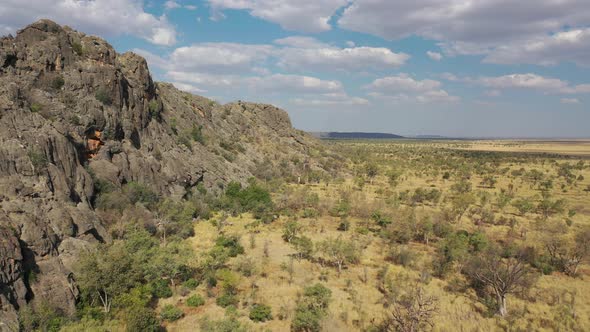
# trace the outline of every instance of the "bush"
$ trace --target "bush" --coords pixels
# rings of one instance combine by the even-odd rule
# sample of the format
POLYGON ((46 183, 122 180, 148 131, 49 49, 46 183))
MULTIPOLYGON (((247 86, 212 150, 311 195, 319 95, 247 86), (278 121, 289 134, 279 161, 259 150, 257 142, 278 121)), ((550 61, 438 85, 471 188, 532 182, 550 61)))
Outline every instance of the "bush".
POLYGON ((159 198, 158 194, 146 185, 141 183, 135 182, 129 182, 124 189, 125 193, 129 199, 132 204, 136 204, 138 202, 142 203, 149 207, 149 206, 158 202, 159 198))
POLYGON ((205 304, 205 300, 199 295, 193 295, 189 297, 186 302, 189 307, 196 307, 201 306, 205 304))
POLYGON ((73 42, 72 44, 72 48, 74 52, 75 53, 80 56, 83 55, 83 47, 80 43, 76 42, 73 42))
POLYGON ((100 88, 95 94, 95 98, 103 104, 108 106, 112 104, 113 101, 112 98, 109 93, 105 88, 100 88))
POLYGON ((159 280, 156 280, 151 283, 152 289, 152 295, 157 298, 168 298, 172 296, 173 294, 171 289, 167 280, 161 279, 157 279, 159 280))
POLYGON ((308 309, 304 307, 297 307, 295 315, 291 323, 291 330, 295 332, 317 332, 321 330, 321 323, 322 315, 317 312, 308 309))
POLYGON ((272 320, 271 308, 269 306, 262 304, 257 304, 252 307, 252 308, 248 317, 252 320, 256 322, 264 322, 268 320, 272 320))
POLYGON ((206 318, 203 319, 200 324, 201 331, 206 332, 245 332, 249 331, 248 327, 243 325, 236 318, 230 317, 232 318, 221 319, 223 320, 211 321, 210 319, 206 318))
POLYGON ((61 76, 56 76, 51 82, 51 87, 56 90, 59 90, 64 86, 65 82, 64 78, 61 76))
POLYGON ((202 126, 193 126, 192 131, 191 129, 190 135, 193 140, 202 144, 206 143, 205 142, 204 137, 202 131, 202 126))
POLYGON ((143 307, 132 307, 127 311, 126 318, 126 332, 156 332, 160 330, 160 323, 155 313, 152 309, 143 307))
POLYGON ((239 237, 234 235, 230 236, 220 235, 216 240, 215 246, 225 248, 227 251, 230 257, 235 257, 239 255, 244 253, 244 249, 242 245, 241 245, 239 241, 239 237))
POLYGON ((45 154, 41 151, 32 149, 28 152, 28 156, 35 170, 38 171, 43 169, 47 166, 48 162, 48 160, 45 154))
POLYGON ((216 304, 221 307, 225 308, 233 305, 233 306, 237 305, 239 301, 236 295, 226 292, 219 296, 216 300, 216 304))
POLYGON ((165 305, 162 309, 160 315, 163 320, 170 321, 175 321, 179 319, 183 316, 183 314, 182 310, 174 306, 169 304, 170 305, 165 305))
POLYGON ((42 105, 38 103, 32 103, 30 106, 30 111, 34 113, 36 113, 42 110, 42 105))
POLYGON ((183 286, 187 288, 192 290, 196 289, 199 285, 200 284, 199 281, 193 278, 191 278, 187 280, 183 283, 183 286))

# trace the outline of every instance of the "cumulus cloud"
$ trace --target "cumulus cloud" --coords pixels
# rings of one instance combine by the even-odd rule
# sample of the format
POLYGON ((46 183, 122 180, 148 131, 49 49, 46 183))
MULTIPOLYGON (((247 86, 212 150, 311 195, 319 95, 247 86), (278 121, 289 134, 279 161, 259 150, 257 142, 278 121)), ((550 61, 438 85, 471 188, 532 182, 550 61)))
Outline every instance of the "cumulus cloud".
POLYGON ((440 88, 442 82, 428 79, 420 81, 414 79, 407 74, 399 74, 401 75, 381 78, 374 80, 367 88, 373 91, 384 92, 394 91, 399 92, 399 91, 410 92, 424 92, 440 88))
POLYGON ((280 51, 280 56, 279 65, 284 67, 299 68, 303 68, 317 70, 322 70, 328 68, 332 68, 338 70, 359 70, 369 68, 394 68, 404 65, 410 56, 404 53, 395 53, 386 48, 365 47, 341 48, 287 48, 280 51))
POLYGON ((177 48, 169 55, 169 64, 176 70, 206 70, 216 72, 229 72, 248 71, 252 70, 255 64, 265 61, 274 51, 273 47, 268 45, 245 44, 231 43, 202 43, 190 46, 177 48))
POLYGON ((427 53, 428 57, 432 59, 432 60, 439 61, 443 58, 442 54, 441 54, 437 52, 429 51, 425 52, 427 53))
POLYGON ((81 31, 102 36, 115 36, 123 34, 136 36, 158 45, 173 45, 176 41, 176 30, 167 20, 165 16, 157 17, 144 11, 142 1, 136 0, 103 0, 99 1, 83 0, 76 1, 68 0, 44 1, 40 0, 35 1, 7 0, 0 2, 0 32, 7 33, 13 33, 18 29, 36 20, 43 18, 49 18, 61 24, 67 24, 81 31))
POLYGON ((174 81, 190 85, 196 84, 200 87, 229 88, 235 90, 246 89, 254 93, 287 93, 322 94, 342 91, 342 82, 331 80, 324 80, 317 78, 308 76, 296 75, 274 74, 262 76, 251 76, 221 75, 193 72, 184 72, 172 71, 166 73, 166 77, 174 81))
POLYGON ((535 38, 524 43, 514 43, 501 46, 493 50, 482 60, 487 63, 504 64, 523 64, 532 63, 542 65, 555 65, 562 61, 572 62, 582 66, 590 66, 590 28, 567 31, 545 36, 535 38))
POLYGON ((391 101, 409 101, 414 100, 422 103, 441 102, 457 102, 461 99, 459 97, 450 95, 447 91, 441 89, 442 83, 438 81, 429 79, 421 80, 417 80, 406 74, 400 74, 400 75, 381 78, 375 80, 364 88, 369 91, 368 95, 374 98, 390 100, 391 101))
POLYGON ((350 96, 345 93, 342 92, 338 93, 334 93, 324 94, 310 98, 294 98, 290 100, 291 103, 299 106, 320 107, 340 106, 344 107, 349 106, 366 106, 370 105, 370 101, 364 98, 350 96))
POLYGON ((377 35, 390 40, 416 35, 442 42, 441 46, 448 55, 467 54, 489 54, 486 62, 503 63, 534 63, 547 64, 566 60, 587 64, 590 53, 587 36, 578 32, 590 22, 590 7, 586 0, 537 0, 533 1, 489 0, 468 1, 464 0, 425 0, 412 2, 383 0, 354 0, 344 11, 338 22, 339 26, 346 29, 377 35), (563 32, 563 27, 573 27, 572 31, 563 32), (395 20, 390 16, 395 12, 395 20), (551 35, 554 31, 559 33, 551 35), (574 50, 578 52, 567 53, 574 50))
POLYGON ((170 10, 171 9, 176 9, 181 7, 181 5, 177 3, 178 2, 171 0, 169 0, 165 2, 164 5, 165 8, 170 10))
POLYGON ((576 98, 563 98, 560 100, 562 104, 578 104, 581 102, 576 98))
POLYGON ((330 30, 331 27, 329 21, 336 11, 347 4, 349 0, 300 0, 296 1, 280 0, 208 0, 213 12, 212 18, 220 18, 223 14, 220 12, 225 9, 247 10, 253 16, 275 23, 280 24, 284 29, 308 32, 318 32, 330 30))
POLYGON ((320 41, 312 37, 300 36, 290 36, 285 38, 277 39, 274 42, 279 45, 288 46, 298 48, 328 48, 333 46, 326 43, 320 41))
POLYGON ((175 49, 164 58, 142 50, 136 50, 139 54, 144 55, 150 63, 171 71, 191 71, 225 73, 235 73, 258 72, 273 65, 286 69, 303 72, 309 71, 320 72, 343 71, 378 70, 396 68, 404 64, 409 56, 403 53, 396 53, 386 48, 363 47, 345 48, 334 47, 313 38, 305 37, 289 37, 274 41, 276 45, 228 43, 200 43, 175 49))

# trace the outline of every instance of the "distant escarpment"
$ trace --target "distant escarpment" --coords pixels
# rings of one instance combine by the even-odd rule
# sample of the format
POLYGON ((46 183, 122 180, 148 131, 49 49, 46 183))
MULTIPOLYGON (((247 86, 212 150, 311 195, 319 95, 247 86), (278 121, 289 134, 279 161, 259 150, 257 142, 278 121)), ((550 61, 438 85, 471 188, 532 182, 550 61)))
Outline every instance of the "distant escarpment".
POLYGON ((293 128, 286 112, 269 105, 240 102, 222 105, 210 100, 179 91, 169 84, 153 82, 145 60, 134 53, 118 54, 105 40, 81 33, 47 20, 41 20, 19 31, 16 37, 8 36, 0 39, 0 330, 11 330, 18 326, 17 311, 28 303, 44 300, 60 308, 66 313, 74 313, 78 291, 72 270, 80 251, 97 243, 110 241, 111 236, 95 206, 97 191, 107 185, 117 190, 130 183, 141 183, 160 195, 180 199, 199 186, 218 192, 231 180, 244 182, 252 176, 271 177, 273 168, 294 176, 312 170, 322 172, 320 157, 324 148, 314 138, 293 128))

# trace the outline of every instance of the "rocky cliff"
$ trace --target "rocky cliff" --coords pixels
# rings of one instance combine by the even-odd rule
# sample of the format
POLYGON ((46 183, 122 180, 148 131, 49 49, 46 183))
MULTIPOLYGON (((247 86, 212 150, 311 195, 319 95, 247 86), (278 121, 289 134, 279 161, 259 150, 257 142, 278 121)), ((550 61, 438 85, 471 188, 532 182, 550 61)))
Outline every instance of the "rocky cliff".
POLYGON ((160 194, 179 198, 200 183, 213 190, 218 190, 230 180, 244 181, 266 165, 281 163, 281 168, 295 175, 303 169, 321 167, 307 157, 312 153, 316 154, 323 149, 317 141, 292 127, 287 114, 274 106, 240 102, 224 105, 179 91, 169 84, 153 82, 145 60, 134 53, 118 54, 105 40, 81 33, 47 20, 41 20, 19 31, 15 37, 0 38, 0 330, 13 330, 17 325, 17 312, 24 304, 42 299, 57 306, 67 313, 73 313, 78 292, 71 271, 78 252, 93 243, 109 241, 110 237, 94 207, 96 181, 100 180, 119 187, 133 181, 147 184, 160 194))

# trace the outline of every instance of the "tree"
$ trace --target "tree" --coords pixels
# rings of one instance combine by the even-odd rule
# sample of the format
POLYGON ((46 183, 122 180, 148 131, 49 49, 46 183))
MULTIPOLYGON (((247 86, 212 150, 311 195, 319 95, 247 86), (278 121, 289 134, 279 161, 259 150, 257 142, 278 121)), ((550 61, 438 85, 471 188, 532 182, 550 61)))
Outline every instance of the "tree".
POLYGON ((286 223, 284 227, 283 232, 282 238, 287 242, 289 243, 294 239, 298 236, 297 235, 301 229, 301 227, 297 221, 293 220, 291 220, 286 223))
POLYGON ((294 239, 291 243, 296 251, 296 256, 297 254, 298 259, 307 258, 311 257, 314 251, 314 246, 312 241, 309 237, 303 236, 302 237, 298 237, 294 239))
POLYGON ((573 243, 569 242, 565 236, 550 234, 545 241, 545 246, 550 258, 550 262, 552 266, 570 276, 576 276, 577 274, 579 265, 590 255, 590 227, 586 227, 586 228, 577 233, 574 239, 573 243))
POLYGON ((474 256, 465 267, 464 271, 471 280, 473 285, 480 287, 482 291, 489 290, 495 298, 499 314, 504 317, 507 313, 507 295, 526 291, 533 285, 536 280, 530 269, 522 260, 514 258, 502 258, 495 249, 491 249, 481 254, 474 256))
POLYGON ((544 197, 538 205, 537 209, 544 219, 546 219, 554 214, 563 213, 565 210, 566 203, 564 199, 560 199, 553 201, 548 197, 544 197))
POLYGON ((340 235, 337 239, 331 238, 319 243, 319 250, 323 253, 337 266, 339 276, 344 265, 348 263, 357 263, 360 259, 360 250, 353 241, 343 239, 340 235))
POLYGON ((104 313, 109 313, 111 309, 113 301, 115 297, 124 293, 140 282, 140 274, 132 258, 125 249, 121 242, 117 242, 111 246, 104 245, 100 247, 94 252, 89 253, 81 258, 80 262, 77 268, 76 279, 81 288, 85 291, 90 298, 98 298, 103 307, 104 313))
POLYGON ((319 283, 312 286, 309 286, 304 289, 303 296, 298 302, 295 314, 291 324, 291 330, 295 332, 317 332, 321 330, 321 320, 327 313, 328 307, 331 300, 331 290, 319 283))
POLYGON ((460 221, 462 217, 470 206, 476 202, 475 197, 471 193, 467 192, 456 195, 451 202, 453 211, 457 216, 457 221, 460 221))
POLYGON ((410 332, 421 331, 433 326, 433 318, 438 310, 438 301, 435 297, 426 295, 424 291, 420 286, 401 296, 393 301, 390 316, 385 322, 383 328, 386 331, 393 331, 410 332))

